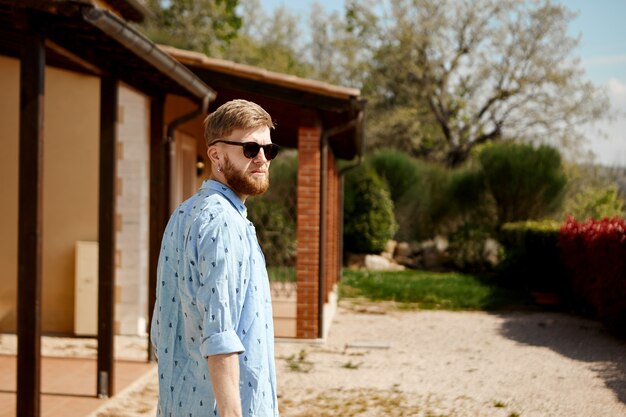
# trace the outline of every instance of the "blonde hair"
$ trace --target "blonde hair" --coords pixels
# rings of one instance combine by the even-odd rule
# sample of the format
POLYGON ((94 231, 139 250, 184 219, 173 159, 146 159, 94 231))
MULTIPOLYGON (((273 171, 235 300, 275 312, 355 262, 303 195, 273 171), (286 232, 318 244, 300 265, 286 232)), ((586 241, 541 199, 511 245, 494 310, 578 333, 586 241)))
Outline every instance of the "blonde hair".
POLYGON ((266 126, 273 130, 274 125, 270 115, 258 104, 245 100, 237 99, 225 103, 218 108, 206 117, 203 123, 204 127, 204 136, 207 147, 211 145, 215 140, 229 136, 235 129, 248 129, 266 126))

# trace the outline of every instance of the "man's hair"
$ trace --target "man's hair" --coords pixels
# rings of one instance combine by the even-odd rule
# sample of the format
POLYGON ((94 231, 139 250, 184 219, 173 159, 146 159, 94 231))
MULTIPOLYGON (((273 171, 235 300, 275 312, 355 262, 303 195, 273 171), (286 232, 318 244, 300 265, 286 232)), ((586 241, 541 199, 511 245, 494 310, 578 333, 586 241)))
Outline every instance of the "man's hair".
POLYGON ((273 130, 274 126, 271 117, 264 109, 255 103, 241 99, 237 99, 225 103, 208 115, 204 121, 204 136, 207 147, 211 145, 213 141, 229 136, 235 129, 248 129, 266 126, 273 130))

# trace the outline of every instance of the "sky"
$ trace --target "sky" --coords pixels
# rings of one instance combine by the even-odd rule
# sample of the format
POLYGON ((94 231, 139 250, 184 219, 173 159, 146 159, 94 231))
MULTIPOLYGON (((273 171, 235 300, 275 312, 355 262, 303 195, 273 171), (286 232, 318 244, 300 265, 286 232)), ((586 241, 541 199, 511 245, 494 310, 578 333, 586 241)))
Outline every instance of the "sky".
MULTIPOLYGON (((582 61, 582 65, 586 72, 586 78, 591 81, 598 87, 604 89, 611 102, 612 110, 616 114, 613 120, 605 120, 583 128, 588 139, 585 146, 596 155, 595 161, 604 165, 626 167, 626 25, 623 21, 626 17, 626 0, 557 0, 578 15, 571 23, 569 29, 571 36, 580 36, 580 43, 575 53, 582 61), (599 130, 604 134, 598 134, 599 130)), ((261 0, 262 5, 268 14, 281 5, 300 16, 304 16, 310 9, 311 4, 316 1, 326 10, 343 12, 344 0, 261 0)), ((306 20, 302 19, 302 24, 306 25, 306 20)))

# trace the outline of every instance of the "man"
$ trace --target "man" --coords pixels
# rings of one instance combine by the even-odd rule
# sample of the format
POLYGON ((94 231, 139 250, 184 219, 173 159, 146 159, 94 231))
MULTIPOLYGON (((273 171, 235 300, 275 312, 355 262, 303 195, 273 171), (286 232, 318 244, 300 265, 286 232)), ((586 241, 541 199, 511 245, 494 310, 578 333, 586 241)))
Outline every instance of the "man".
POLYGON ((157 300, 151 325, 151 340, 158 358, 159 390, 158 417, 198 417, 209 416, 232 417, 273 417, 278 415, 274 353, 274 336, 269 285, 264 257, 258 244, 254 226, 246 218, 245 198, 266 192, 269 185, 269 164, 278 152, 278 146, 271 143, 270 131, 274 126, 268 113, 256 104, 243 100, 234 100, 224 104, 205 119, 205 132, 211 175, 196 194, 179 206, 171 216, 164 234, 157 272, 157 300))

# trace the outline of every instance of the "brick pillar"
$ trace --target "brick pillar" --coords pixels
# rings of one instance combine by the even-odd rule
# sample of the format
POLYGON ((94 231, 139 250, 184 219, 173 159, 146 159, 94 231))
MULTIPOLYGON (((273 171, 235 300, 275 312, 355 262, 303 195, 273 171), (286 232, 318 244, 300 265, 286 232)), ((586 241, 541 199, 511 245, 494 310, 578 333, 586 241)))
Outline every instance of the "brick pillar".
POLYGON ((320 219, 320 180, 321 160, 320 143, 321 129, 317 127, 301 127, 298 131, 298 169, 297 192, 297 229, 296 233, 297 241, 296 264, 297 286, 297 327, 296 334, 297 338, 317 338, 319 333, 318 325, 319 259, 320 219))
POLYGON ((334 285, 337 281, 337 276, 338 228, 337 195, 338 180, 335 159, 332 153, 329 151, 327 165, 328 169, 327 176, 327 198, 325 210, 327 214, 326 219, 326 226, 327 230, 325 239, 326 251, 326 259, 324 259, 325 289, 324 300, 328 303, 328 297, 334 285))

